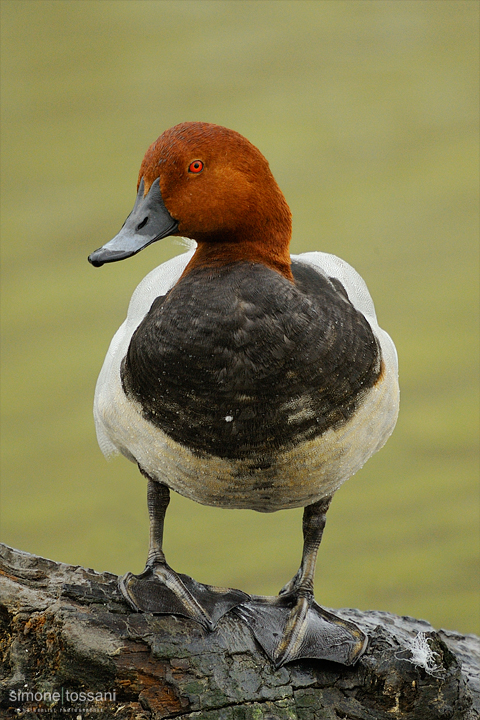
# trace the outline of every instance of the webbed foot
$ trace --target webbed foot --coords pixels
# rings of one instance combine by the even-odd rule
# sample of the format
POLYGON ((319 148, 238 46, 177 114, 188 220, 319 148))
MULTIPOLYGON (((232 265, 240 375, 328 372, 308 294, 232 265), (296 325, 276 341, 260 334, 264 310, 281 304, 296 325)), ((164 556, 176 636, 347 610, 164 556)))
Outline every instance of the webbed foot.
POLYGON ((127 573, 119 579, 120 590, 130 606, 137 612, 148 612, 156 614, 170 614, 184 616, 194 620, 207 630, 213 630, 222 616, 238 605, 249 600, 250 596, 238 590, 220 588, 200 583, 186 575, 176 573, 165 563, 157 563, 145 568, 144 572, 139 575, 127 573))
POLYGON ((148 612, 156 614, 170 614, 183 616, 194 620, 207 630, 213 630, 222 616, 241 603, 249 600, 250 596, 238 590, 220 588, 202 584, 185 575, 176 573, 166 562, 162 547, 165 515, 170 495, 168 487, 152 479, 140 468, 141 472, 148 478, 147 498, 150 521, 150 545, 146 568, 139 576, 128 572, 119 579, 119 587, 128 604, 137 612, 148 612))
POLYGON ((302 659, 324 659, 347 665, 355 663, 365 650, 368 638, 355 624, 336 616, 320 607, 315 601, 313 593, 316 556, 321 541, 331 497, 327 497, 305 507, 303 518, 304 546, 300 568, 290 582, 286 584, 277 597, 263 597, 255 596, 232 611, 244 620, 267 655, 277 668, 291 661, 302 659))
POLYGON ((266 597, 254 596, 247 602, 240 605, 234 609, 234 613, 246 623, 269 658, 277 668, 289 662, 301 659, 322 659, 350 665, 356 662, 366 649, 368 640, 366 635, 353 623, 336 616, 320 607, 315 601, 312 594, 283 594, 276 597, 266 597))

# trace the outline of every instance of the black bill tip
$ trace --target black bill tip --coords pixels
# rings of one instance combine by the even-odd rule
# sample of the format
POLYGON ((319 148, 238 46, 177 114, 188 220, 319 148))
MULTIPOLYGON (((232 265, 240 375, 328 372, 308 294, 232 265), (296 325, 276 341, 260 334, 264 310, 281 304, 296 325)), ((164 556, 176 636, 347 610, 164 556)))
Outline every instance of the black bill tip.
POLYGON ((124 250, 111 250, 104 247, 100 247, 88 256, 88 261, 95 267, 100 267, 107 263, 114 262, 127 258, 136 253, 133 252, 127 252, 124 250))

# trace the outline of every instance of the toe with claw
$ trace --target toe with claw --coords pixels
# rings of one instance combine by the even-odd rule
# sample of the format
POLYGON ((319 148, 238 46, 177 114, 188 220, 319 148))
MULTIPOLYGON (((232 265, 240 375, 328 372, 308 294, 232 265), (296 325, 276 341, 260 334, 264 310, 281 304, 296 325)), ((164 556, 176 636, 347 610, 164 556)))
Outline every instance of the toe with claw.
POLYGON ((367 643, 367 636, 353 623, 338 617, 320 607, 313 598, 300 597, 296 600, 290 596, 283 595, 275 597, 260 597, 252 596, 251 600, 236 607, 233 612, 245 622, 268 657, 277 668, 289 662, 302 659, 322 659, 348 665, 354 664, 365 651, 367 643))
POLYGON ((146 568, 142 575, 125 574, 119 581, 121 591, 130 606, 138 612, 150 612, 156 614, 170 614, 183 616, 194 620, 206 630, 210 631, 214 629, 222 616, 241 603, 249 600, 249 596, 238 590, 220 588, 203 584, 186 575, 176 573, 165 563, 146 568))

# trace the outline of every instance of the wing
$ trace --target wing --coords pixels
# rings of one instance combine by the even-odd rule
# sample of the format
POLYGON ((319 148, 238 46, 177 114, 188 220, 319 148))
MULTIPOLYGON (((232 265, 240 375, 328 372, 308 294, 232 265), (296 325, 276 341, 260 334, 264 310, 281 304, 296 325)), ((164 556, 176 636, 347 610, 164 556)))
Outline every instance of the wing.
POLYGON ((321 252, 308 252, 298 255, 292 255, 292 261, 309 265, 326 276, 338 280, 345 290, 352 305, 363 314, 368 321, 381 347, 384 361, 388 369, 398 375, 398 358, 395 346, 390 336, 378 324, 373 301, 364 280, 352 266, 337 256, 321 252))
POLYGON ((111 457, 119 452, 116 446, 112 443, 108 430, 103 423, 100 407, 103 402, 110 402, 118 391, 116 386, 120 375, 120 364, 126 353, 133 334, 138 326, 149 311, 155 299, 165 295, 177 282, 194 253, 194 248, 187 252, 175 257, 152 270, 138 285, 131 298, 129 305, 126 319, 112 339, 96 384, 94 403, 94 417, 98 442, 101 450, 106 457, 111 457))

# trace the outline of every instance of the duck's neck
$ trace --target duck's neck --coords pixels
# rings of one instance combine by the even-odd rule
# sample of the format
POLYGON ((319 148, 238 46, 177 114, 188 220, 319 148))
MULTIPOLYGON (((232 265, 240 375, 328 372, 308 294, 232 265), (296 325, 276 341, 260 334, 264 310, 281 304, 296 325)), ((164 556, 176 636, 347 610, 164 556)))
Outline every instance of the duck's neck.
POLYGON ((248 262, 262 264, 279 273, 292 282, 291 261, 287 242, 286 248, 281 248, 276 247, 274 251, 268 247, 244 240, 240 243, 230 241, 204 242, 199 242, 195 253, 183 272, 182 278, 197 267, 216 267, 238 262, 248 262))

